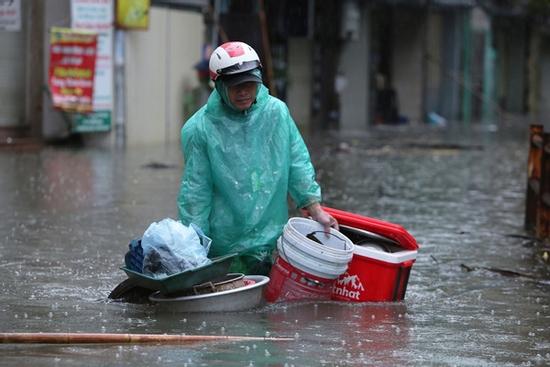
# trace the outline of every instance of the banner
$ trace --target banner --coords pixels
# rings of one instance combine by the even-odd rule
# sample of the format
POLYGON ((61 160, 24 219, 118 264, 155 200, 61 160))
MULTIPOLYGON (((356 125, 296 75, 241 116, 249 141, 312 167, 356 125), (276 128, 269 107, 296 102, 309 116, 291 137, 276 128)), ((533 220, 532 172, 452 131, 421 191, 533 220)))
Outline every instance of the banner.
POLYGON ((21 5, 20 0, 0 0, 0 31, 21 31, 21 5))
POLYGON ((96 64, 94 85, 93 108, 93 112, 88 114, 73 116, 73 132, 82 132, 109 131, 111 126, 111 119, 113 104, 113 13, 114 4, 112 0, 71 0, 71 27, 74 29, 80 29, 97 32, 98 36, 97 60, 96 64))
POLYGON ((54 107, 73 112, 90 112, 93 107, 94 78, 97 49, 97 34, 91 32, 70 30, 72 29, 53 27, 50 32, 50 43, 49 84, 54 107))
POLYGON ((144 30, 148 29, 149 23, 149 18, 150 0, 116 0, 116 24, 118 28, 133 30, 144 30))

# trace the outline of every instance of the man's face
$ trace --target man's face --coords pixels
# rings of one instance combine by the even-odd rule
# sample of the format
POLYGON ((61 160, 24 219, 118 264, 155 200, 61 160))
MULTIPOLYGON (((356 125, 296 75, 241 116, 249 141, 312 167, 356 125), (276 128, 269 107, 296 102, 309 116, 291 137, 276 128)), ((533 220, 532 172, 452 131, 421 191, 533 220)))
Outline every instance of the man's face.
POLYGON ((240 111, 248 110, 256 98, 257 88, 257 83, 253 82, 246 82, 228 88, 229 99, 233 106, 240 111))

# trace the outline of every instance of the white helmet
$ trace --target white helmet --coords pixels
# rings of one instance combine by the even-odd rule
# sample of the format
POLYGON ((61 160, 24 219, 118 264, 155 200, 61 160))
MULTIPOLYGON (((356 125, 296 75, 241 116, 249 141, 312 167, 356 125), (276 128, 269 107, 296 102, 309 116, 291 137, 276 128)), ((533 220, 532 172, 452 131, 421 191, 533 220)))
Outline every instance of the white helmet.
POLYGON ((236 74, 252 70, 262 66, 259 58, 255 50, 244 42, 235 41, 225 43, 215 49, 210 56, 209 67, 210 75, 211 79, 215 81, 218 77, 236 74))

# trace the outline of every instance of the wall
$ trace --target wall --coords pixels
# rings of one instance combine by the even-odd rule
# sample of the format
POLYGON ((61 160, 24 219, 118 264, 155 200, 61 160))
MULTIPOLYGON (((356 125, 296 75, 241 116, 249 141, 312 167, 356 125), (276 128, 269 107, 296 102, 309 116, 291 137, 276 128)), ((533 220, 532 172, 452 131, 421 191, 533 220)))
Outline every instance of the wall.
POLYGON ((550 127, 550 36, 547 35, 542 38, 541 43, 539 65, 540 69, 539 73, 540 77, 539 84, 540 91, 538 103, 538 109, 535 122, 543 124, 546 132, 550 127))
POLYGON ((361 17, 360 28, 356 39, 347 40, 344 45, 341 56, 339 70, 343 78, 344 84, 340 97, 340 129, 343 131, 362 131, 366 130, 369 123, 369 70, 370 66, 369 61, 369 13, 368 8, 364 7, 361 10, 361 17))
POLYGON ((440 89, 441 93, 441 100, 439 113, 449 120, 458 120, 460 109, 460 90, 462 83, 460 70, 461 32, 461 22, 463 15, 462 11, 454 10, 455 11, 443 12, 442 37, 442 49, 441 62, 442 66, 441 75, 442 80, 440 89))
POLYGON ((525 29, 523 24, 512 32, 508 34, 508 47, 506 56, 508 60, 510 73, 508 75, 507 85, 506 108, 508 112, 519 113, 524 112, 524 108, 525 60, 525 29))
POLYGON ((183 122, 183 112, 184 90, 195 87, 198 83, 193 65, 200 60, 204 29, 202 14, 197 12, 173 10, 167 8, 151 7, 149 30, 128 32, 126 39, 126 129, 127 145, 151 144, 179 142, 179 132, 183 122))
POLYGON ((429 13, 427 20, 427 25, 428 29, 426 42, 427 42, 426 52, 427 58, 425 67, 427 71, 426 90, 426 99, 425 104, 427 112, 436 112, 441 115, 441 93, 442 73, 443 69, 446 65, 442 64, 442 36, 443 20, 441 14, 437 13, 429 13))
POLYGON ((311 57, 312 49, 311 40, 304 38, 290 38, 288 41, 288 76, 287 99, 287 104, 292 115, 298 126, 304 131, 310 127, 311 119, 311 98, 312 76, 311 57))
MULTIPOLYGON (((48 0, 47 6, 44 6, 44 20, 43 45, 45 45, 43 51, 44 58, 43 73, 44 78, 43 85, 34 86, 40 88, 48 83, 49 53, 49 39, 50 35, 49 30, 52 27, 70 27, 70 0, 48 0)), ((43 117, 42 134, 45 139, 56 139, 69 136, 69 129, 70 123, 68 115, 53 108, 51 98, 48 93, 44 93, 42 98, 43 102, 43 117)))
POLYGON ((394 85, 392 86, 396 89, 399 106, 399 113, 409 119, 412 123, 423 120, 422 115, 423 59, 423 41, 425 22, 424 14, 420 11, 410 10, 395 12, 394 25, 393 63, 392 70, 394 85))
POLYGON ((4 31, 0 30, 0 63, 0 127, 12 127, 21 126, 24 122, 25 92, 26 38, 27 34, 27 2, 21 1, 21 31, 4 31))

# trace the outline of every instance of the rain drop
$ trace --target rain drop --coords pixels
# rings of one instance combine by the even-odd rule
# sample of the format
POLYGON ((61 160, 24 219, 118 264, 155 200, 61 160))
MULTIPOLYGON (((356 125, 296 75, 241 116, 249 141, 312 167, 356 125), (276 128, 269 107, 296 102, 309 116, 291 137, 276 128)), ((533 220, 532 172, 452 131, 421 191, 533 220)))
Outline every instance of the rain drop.
POLYGON ((245 346, 245 350, 247 354, 248 352, 249 354, 250 348, 249 346, 245 346))
POLYGON ((375 320, 374 319, 376 318, 374 314, 372 316, 371 314, 371 319, 375 320))
POLYGON ((358 341, 357 344, 358 347, 362 346, 362 342, 360 341, 358 341))
POLYGON ((182 321, 183 323, 187 323, 187 319, 185 317, 182 321))
POLYGON ((295 339, 299 339, 300 335, 297 331, 294 336, 295 339))
POLYGON ((53 313, 51 311, 48 313, 48 317, 51 319, 53 317, 53 313))
POLYGON ((257 347, 256 344, 253 344, 252 347, 254 349, 258 348, 257 347))
POLYGON ((270 332, 268 331, 265 332, 265 336, 266 338, 270 337, 270 332))
POLYGON ((264 354, 266 357, 270 357, 271 356, 270 352, 266 349, 264 350, 264 354))

